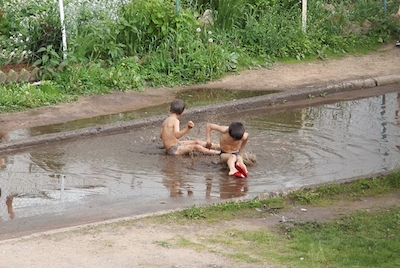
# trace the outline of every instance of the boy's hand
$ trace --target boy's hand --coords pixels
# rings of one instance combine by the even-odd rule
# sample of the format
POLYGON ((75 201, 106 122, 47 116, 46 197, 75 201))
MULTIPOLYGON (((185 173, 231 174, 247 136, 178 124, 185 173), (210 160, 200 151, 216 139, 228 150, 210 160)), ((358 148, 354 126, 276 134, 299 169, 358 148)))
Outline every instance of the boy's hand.
POLYGON ((211 149, 212 145, 212 143, 211 142, 207 142, 205 147, 208 149, 211 149))
POLYGON ((194 127, 194 123, 192 121, 188 121, 188 125, 187 125, 189 129, 193 128, 194 127))

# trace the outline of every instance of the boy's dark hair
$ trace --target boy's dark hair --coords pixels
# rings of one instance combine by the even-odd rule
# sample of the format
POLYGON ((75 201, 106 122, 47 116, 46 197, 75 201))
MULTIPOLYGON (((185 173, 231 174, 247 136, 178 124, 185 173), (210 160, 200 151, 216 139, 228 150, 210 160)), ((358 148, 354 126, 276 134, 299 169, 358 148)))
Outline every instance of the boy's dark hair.
POLYGON ((229 135, 236 140, 241 140, 245 132, 245 129, 242 123, 238 122, 234 122, 230 124, 229 129, 229 135))
POLYGON ((178 115, 182 114, 185 108, 185 104, 183 100, 179 99, 175 99, 171 104, 170 108, 170 112, 178 115))

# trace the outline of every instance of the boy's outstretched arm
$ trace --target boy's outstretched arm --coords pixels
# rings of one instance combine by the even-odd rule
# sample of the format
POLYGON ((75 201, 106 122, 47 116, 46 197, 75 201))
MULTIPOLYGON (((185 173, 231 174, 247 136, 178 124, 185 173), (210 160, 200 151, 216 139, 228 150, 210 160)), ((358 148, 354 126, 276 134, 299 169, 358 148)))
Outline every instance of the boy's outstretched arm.
POLYGON ((211 140, 211 132, 212 130, 216 130, 222 133, 226 132, 227 128, 226 126, 221 126, 216 124, 208 123, 206 126, 206 148, 210 149, 212 145, 211 140))
POLYGON ((210 149, 212 145, 211 140, 211 133, 212 127, 215 127, 215 124, 208 123, 207 125, 206 123, 206 148, 210 149))
POLYGON ((186 127, 180 131, 179 122, 178 120, 174 125, 174 130, 175 136, 178 140, 179 139, 185 135, 188 131, 194 127, 194 123, 192 121, 188 121, 188 123, 186 127))
POLYGON ((246 132, 245 132, 242 138, 242 140, 239 150, 240 154, 241 153, 243 152, 248 140, 249 136, 250 135, 246 132))

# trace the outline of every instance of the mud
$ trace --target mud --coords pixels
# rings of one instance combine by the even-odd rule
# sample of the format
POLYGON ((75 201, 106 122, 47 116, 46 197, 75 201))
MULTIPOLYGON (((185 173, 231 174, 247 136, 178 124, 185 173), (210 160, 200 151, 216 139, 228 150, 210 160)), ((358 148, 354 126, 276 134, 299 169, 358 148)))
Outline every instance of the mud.
MULTIPOLYGON (((320 103, 327 103, 341 99, 354 99, 382 94, 389 92, 395 92, 400 89, 400 74, 398 75, 391 75, 366 79, 351 80, 332 85, 309 88, 302 88, 250 98, 243 99, 188 109, 184 116, 194 120, 217 113, 220 114, 226 114, 262 108, 273 110, 297 107, 320 103), (301 100, 308 100, 305 102, 295 102, 301 100)), ((108 134, 126 131, 135 128, 139 128, 144 126, 159 125, 163 122, 164 116, 154 116, 149 118, 120 122, 58 133, 46 134, 21 140, 7 141, 0 143, 0 152, 5 151, 10 151, 41 144, 57 142, 103 134, 108 134)))

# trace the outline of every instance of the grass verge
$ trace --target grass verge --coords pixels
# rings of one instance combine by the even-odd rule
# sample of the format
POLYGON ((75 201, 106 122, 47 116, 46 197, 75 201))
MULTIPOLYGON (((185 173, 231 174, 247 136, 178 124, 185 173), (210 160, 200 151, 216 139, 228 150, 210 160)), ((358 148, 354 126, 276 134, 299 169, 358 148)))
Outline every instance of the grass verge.
MULTIPOLYGON (((218 228, 218 232, 206 232, 198 231, 195 236, 179 234, 167 241, 157 241, 158 245, 178 248, 187 247, 192 248, 197 251, 210 251, 246 263, 251 267, 252 263, 258 264, 267 263, 276 267, 400 267, 400 205, 391 207, 383 207, 377 210, 357 210, 336 220, 327 222, 309 221, 282 222, 273 228, 260 227, 260 224, 238 228, 230 225, 225 228, 218 228)), ((302 189, 294 192, 285 197, 281 197, 243 202, 231 202, 204 207, 194 206, 181 211, 159 216, 147 218, 145 222, 172 225, 195 226, 194 229, 201 230, 211 226, 217 226, 226 221, 243 220, 259 221, 268 214, 259 212, 263 210, 272 214, 276 208, 281 212, 294 206, 306 204, 310 206, 329 207, 339 201, 350 202, 368 197, 378 197, 389 194, 398 193, 400 186, 400 171, 395 171, 387 175, 338 184, 326 185, 311 189, 302 189)))
MULTIPOLYGON (((260 198, 243 202, 235 201, 203 207, 195 206, 180 211, 132 220, 127 220, 104 224, 53 234, 52 239, 57 241, 75 236, 82 240, 89 240, 100 245, 100 250, 110 247, 112 252, 123 249, 135 250, 136 244, 151 242, 155 247, 148 247, 160 252, 164 255, 175 254, 181 249, 192 249, 191 254, 213 253, 222 257, 228 264, 237 264, 233 267, 319 267, 400 267, 400 202, 398 202, 400 193, 400 169, 382 176, 299 190, 285 196, 264 199, 260 198), (279 221, 280 218, 295 207, 307 207, 307 214, 313 209, 322 209, 336 215, 338 202, 353 209, 341 210, 342 214, 328 221, 323 217, 307 221, 296 218, 290 221, 279 221), (353 205, 353 201, 373 200, 379 201, 369 209, 360 209, 353 205), (390 200, 391 204, 381 202, 390 200)), ((50 239, 46 235, 43 239, 50 239)))

